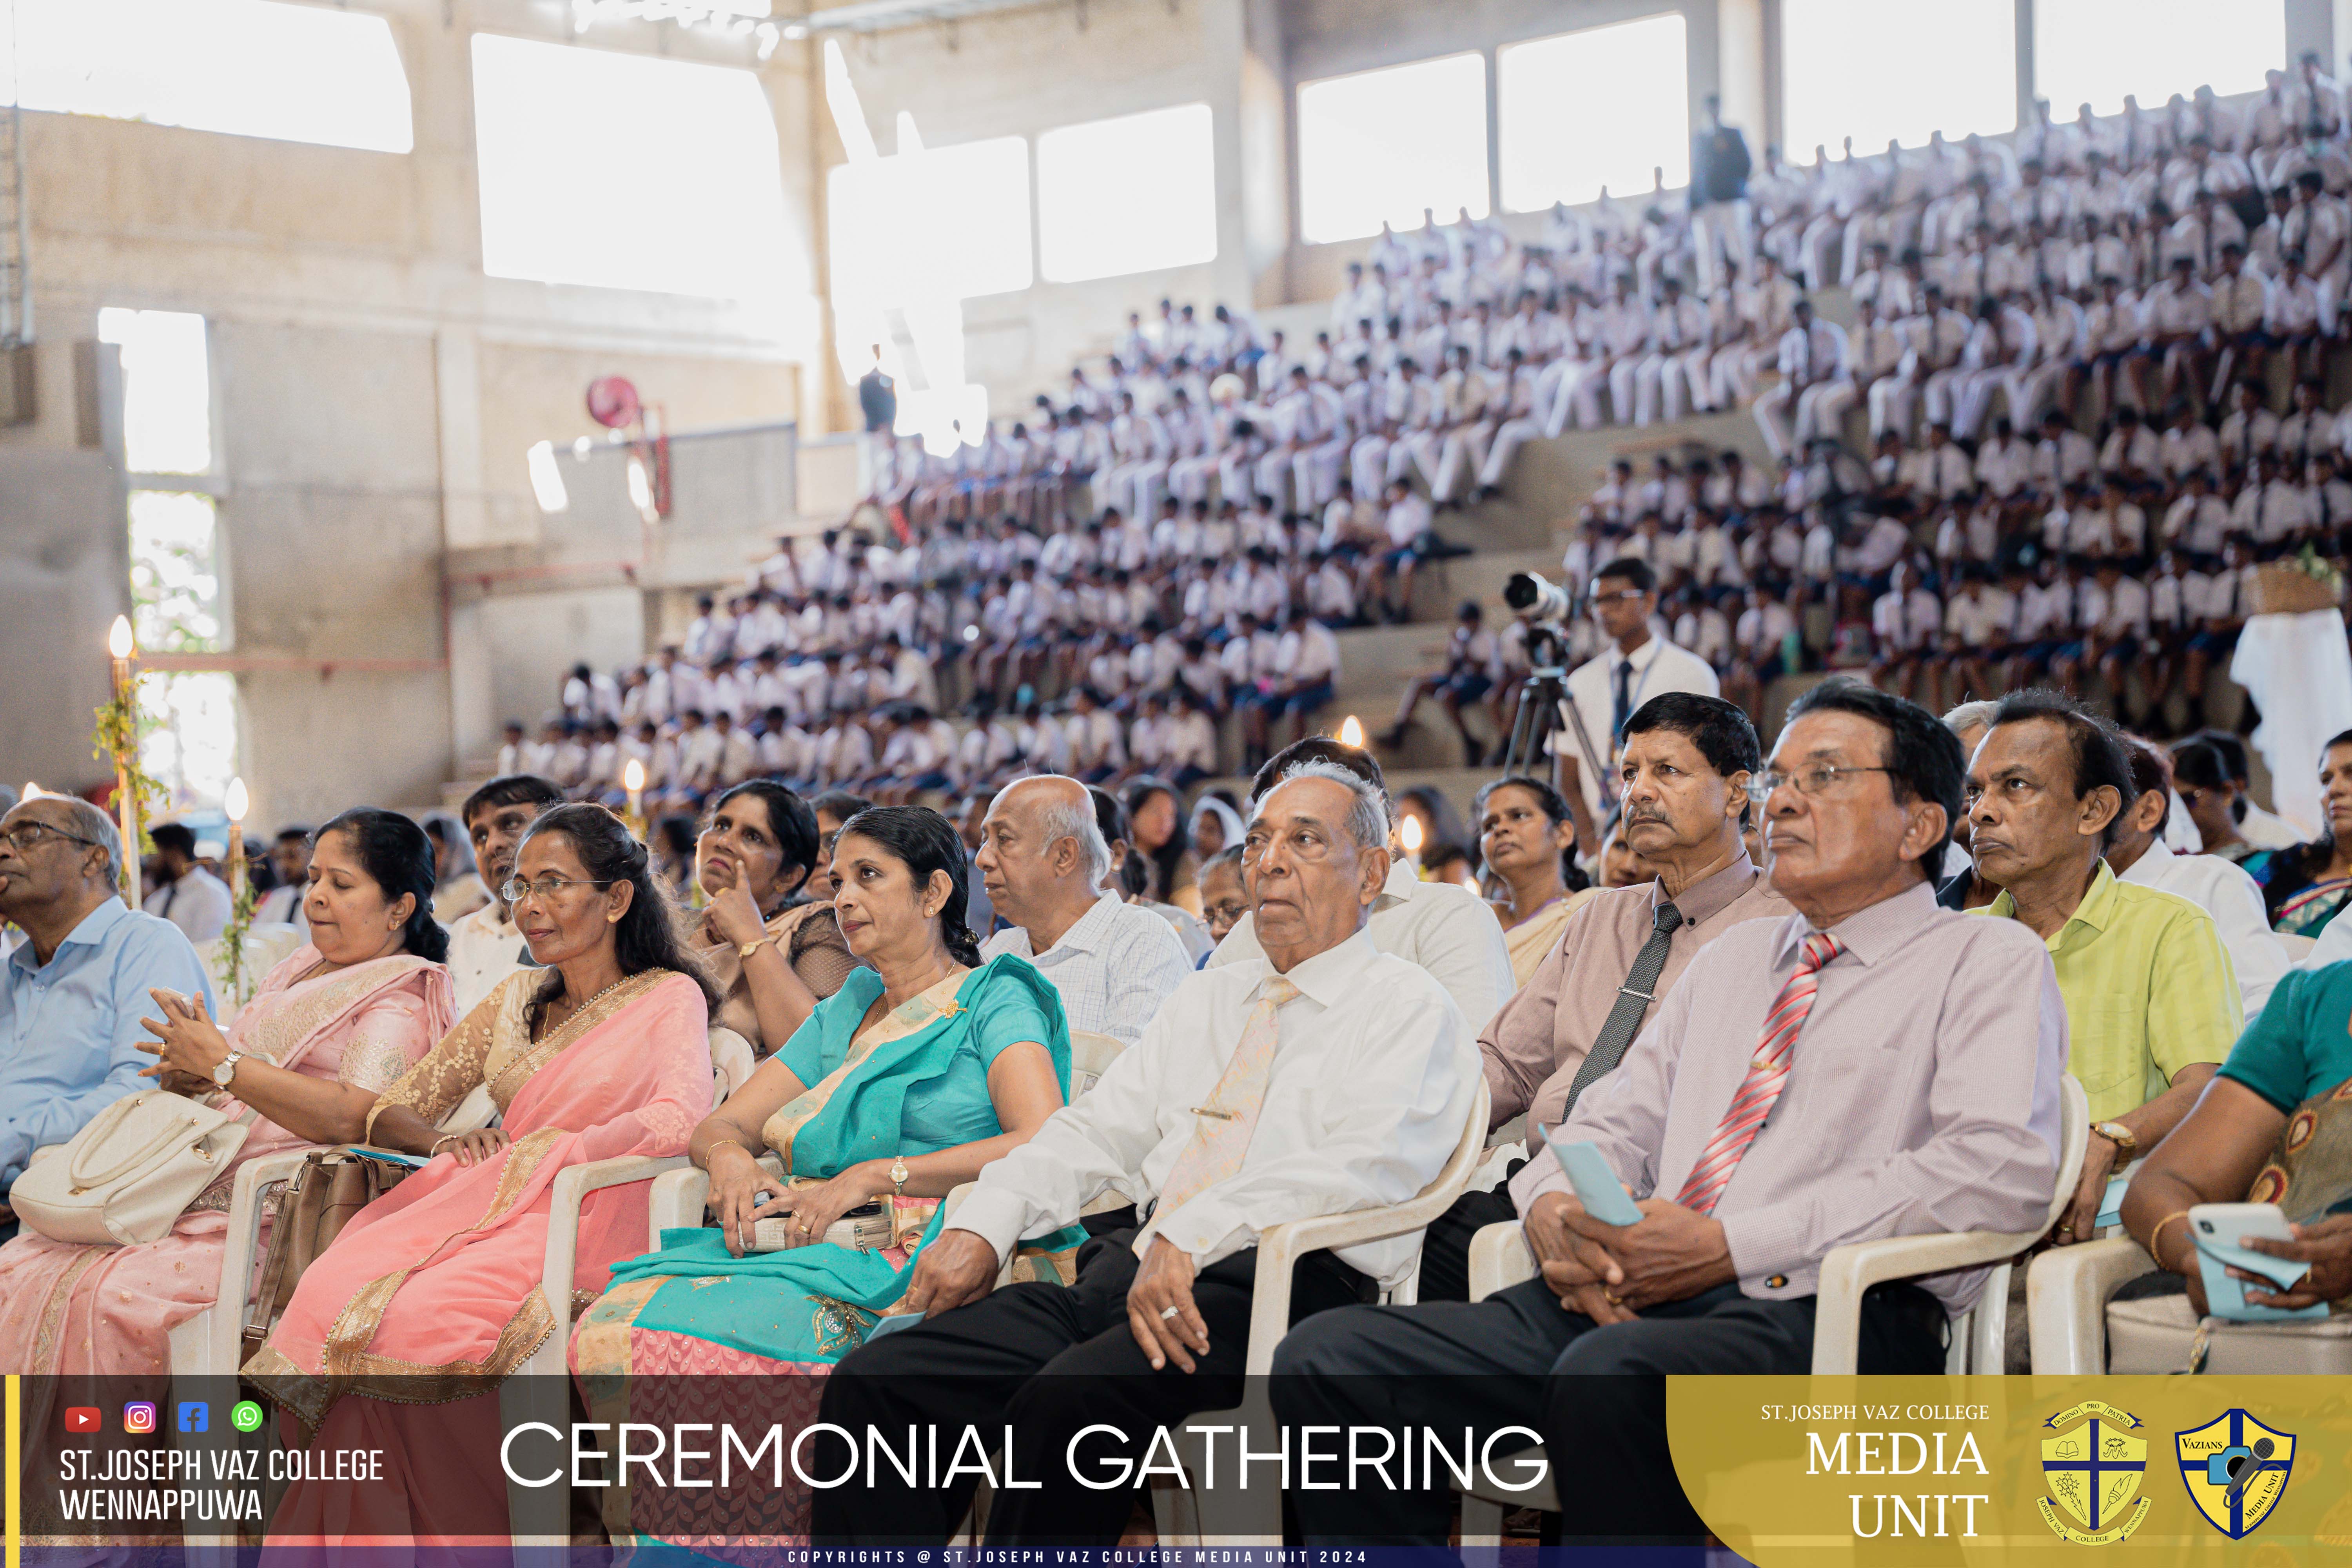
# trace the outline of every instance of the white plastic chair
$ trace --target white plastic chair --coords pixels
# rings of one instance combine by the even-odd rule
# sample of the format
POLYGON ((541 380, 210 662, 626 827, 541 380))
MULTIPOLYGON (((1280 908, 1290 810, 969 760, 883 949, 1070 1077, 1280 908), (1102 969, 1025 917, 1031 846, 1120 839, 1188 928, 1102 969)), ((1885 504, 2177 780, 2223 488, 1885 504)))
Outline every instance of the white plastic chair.
POLYGON ((1102 1033, 1073 1031, 1070 1037, 1071 1053, 1071 1098, 1073 1101, 1092 1089, 1126 1048, 1127 1043, 1114 1037, 1102 1033))
MULTIPOLYGON (((303 934, 289 922, 257 923, 247 928, 241 966, 241 986, 248 999, 272 968, 303 944, 303 934)), ((215 1022, 226 1028, 245 1004, 229 987, 225 971, 226 956, 225 943, 217 938, 195 945, 198 956, 213 985, 216 1006, 215 1022)))
MULTIPOLYGON (((1488 1128, 1489 1102, 1486 1082, 1479 1077, 1461 1137, 1439 1174, 1413 1198, 1396 1205, 1295 1221, 1268 1227, 1259 1237, 1244 1370, 1249 1393, 1241 1409, 1195 1415, 1185 1424, 1251 1426, 1255 1449, 1271 1450, 1275 1420, 1264 1393, 1276 1347, 1289 1331, 1293 1272, 1299 1258, 1309 1253, 1421 1233, 1461 1195, 1480 1162, 1488 1128)), ((1281 1545, 1280 1494, 1273 1489, 1223 1489, 1205 1494, 1172 1485, 1155 1485, 1151 1498, 1161 1546, 1281 1545)), ((1380 1292, 1382 1304, 1411 1305, 1418 1300, 1418 1254, 1400 1281, 1380 1292)), ((1202 1440, 1181 1429, 1176 1436, 1178 1452, 1188 1475, 1207 1463, 1202 1440)))
MULTIPOLYGON (((2027 1233, 1945 1233, 1887 1237, 1834 1247, 1822 1260, 1817 1294, 1811 1373, 1818 1377, 1855 1373, 1862 1299, 1876 1284, 1991 1264, 1976 1305, 1952 1321, 1947 1374, 2000 1374, 2004 1363, 2011 1259, 2049 1232, 2069 1204, 2079 1181, 2089 1135, 2087 1097, 2072 1074, 2062 1077, 2062 1156, 2042 1225, 2027 1233)), ((1474 1301, 1538 1274, 1520 1224, 1506 1223, 1482 1227, 1473 1239, 1468 1264, 1469 1297, 1474 1301)), ((1528 1507, 1557 1512, 1559 1506, 1548 1465, 1546 1480, 1525 1492, 1507 1492, 1478 1480, 1464 1492, 1461 1531, 1463 1547, 1499 1545, 1505 1509, 1528 1507)), ((1545 1458, 1539 1447, 1527 1457, 1545 1458)))

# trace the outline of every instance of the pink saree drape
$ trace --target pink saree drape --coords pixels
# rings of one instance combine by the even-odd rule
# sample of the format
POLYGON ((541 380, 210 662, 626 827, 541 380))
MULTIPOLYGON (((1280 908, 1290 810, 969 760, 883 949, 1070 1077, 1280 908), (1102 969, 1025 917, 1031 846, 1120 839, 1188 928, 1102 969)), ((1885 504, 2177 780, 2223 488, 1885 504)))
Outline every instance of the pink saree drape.
MULTIPOLYGON (((235 1163, 157 1242, 124 1247, 96 1247, 58 1242, 27 1231, 0 1248, 0 1370, 32 1374, 136 1375, 168 1371, 170 1331, 216 1301, 234 1168, 261 1155, 306 1146, 310 1141, 266 1118, 257 1120, 235 1163)), ((255 997, 226 1031, 231 1048, 260 1056, 304 1076, 381 1093, 429 1051, 453 1022, 452 982, 442 966, 406 954, 380 959, 309 979, 322 956, 308 943, 270 970, 255 997)), ((231 1098, 224 1106, 234 1116, 247 1109, 231 1098)))
MULTIPOLYGON (((537 1043, 517 1037, 527 998, 546 978, 535 971, 509 979, 383 1100, 427 1113, 487 1080, 513 1142, 493 1158, 465 1168, 445 1153, 356 1217, 306 1272, 271 1338, 243 1370, 325 1450, 361 1447, 401 1453, 393 1485, 297 1482, 272 1521, 272 1540, 353 1542, 361 1540, 481 1538, 504 1509, 494 1453, 486 1475, 469 1455, 485 1415, 495 1444, 495 1390, 552 1331, 554 1317, 541 1283, 553 1179, 568 1166, 620 1156, 681 1154, 714 1094, 704 993, 690 978, 664 971, 635 976, 537 1043)), ((646 1183, 592 1194, 581 1215, 573 1290, 601 1290, 613 1263, 646 1249, 646 1183)))

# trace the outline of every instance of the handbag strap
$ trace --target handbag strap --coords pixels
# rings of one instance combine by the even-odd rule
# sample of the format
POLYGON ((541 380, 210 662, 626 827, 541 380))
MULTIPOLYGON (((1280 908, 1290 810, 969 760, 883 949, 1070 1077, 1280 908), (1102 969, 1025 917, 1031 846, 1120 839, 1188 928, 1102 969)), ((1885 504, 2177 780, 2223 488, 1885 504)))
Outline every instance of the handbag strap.
POLYGON ((326 1171, 319 1152, 313 1152, 283 1190, 257 1287, 249 1302, 242 1333, 248 1357, 268 1337, 279 1289, 292 1251, 295 1219, 308 1184, 326 1171))
POLYGON ((117 1101, 76 1141, 80 1146, 74 1151, 68 1170, 70 1184, 78 1192, 108 1184, 139 1167, 201 1125, 201 1119, 194 1117, 167 1125, 133 1153, 125 1156, 101 1173, 86 1172, 83 1163, 106 1144, 114 1131, 145 1100, 145 1095, 134 1095, 117 1101))

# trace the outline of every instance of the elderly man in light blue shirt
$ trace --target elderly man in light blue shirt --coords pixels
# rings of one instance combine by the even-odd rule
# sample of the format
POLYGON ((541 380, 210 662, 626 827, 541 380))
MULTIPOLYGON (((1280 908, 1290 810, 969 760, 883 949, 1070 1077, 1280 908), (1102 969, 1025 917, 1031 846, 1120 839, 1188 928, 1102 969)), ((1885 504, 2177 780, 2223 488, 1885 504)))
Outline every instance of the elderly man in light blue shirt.
MULTIPOLYGON (((214 994, 203 964, 186 937, 169 921, 127 908, 119 893, 121 841, 107 814, 79 799, 45 795, 15 806, 0 821, 0 915, 21 928, 26 936, 0 969, 0 1188, 11 1187, 37 1147, 65 1142, 107 1104, 142 1087, 139 1070, 154 1059, 137 1049, 148 1036, 140 1020, 160 1014, 148 991, 159 987, 202 998, 211 1012, 214 994)), ((14 1214, 0 1204, 0 1234, 14 1232, 14 1214)))

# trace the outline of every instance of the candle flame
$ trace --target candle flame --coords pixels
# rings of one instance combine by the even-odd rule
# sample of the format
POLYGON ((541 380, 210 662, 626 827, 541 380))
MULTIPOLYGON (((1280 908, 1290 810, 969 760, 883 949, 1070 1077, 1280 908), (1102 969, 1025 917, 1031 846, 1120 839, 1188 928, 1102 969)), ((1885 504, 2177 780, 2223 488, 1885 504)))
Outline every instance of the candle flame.
POLYGON ((108 646, 110 656, 117 659, 126 659, 133 656, 136 650, 135 641, 130 621, 126 616, 117 616, 109 632, 108 646))
POLYGON ((1342 744, 1356 748, 1361 748, 1364 741, 1363 726, 1358 718, 1351 714, 1344 720, 1339 729, 1338 738, 1342 744))
POLYGON ((623 781, 625 790, 633 795, 642 791, 646 782, 646 771, 643 763, 639 759, 632 757, 625 763, 623 772, 623 781))
POLYGON ((1420 819, 1416 816, 1407 815, 1402 817, 1399 826, 1400 840, 1408 855, 1418 856, 1423 841, 1423 832, 1420 819))
POLYGON ((240 775, 232 779, 226 789, 224 799, 224 812, 233 825, 241 823, 247 814, 249 804, 249 794, 242 779, 240 775))
POLYGON ((44 793, 37 783, 28 780, 24 786, 21 798, 25 801, 29 801, 43 797, 44 793))

